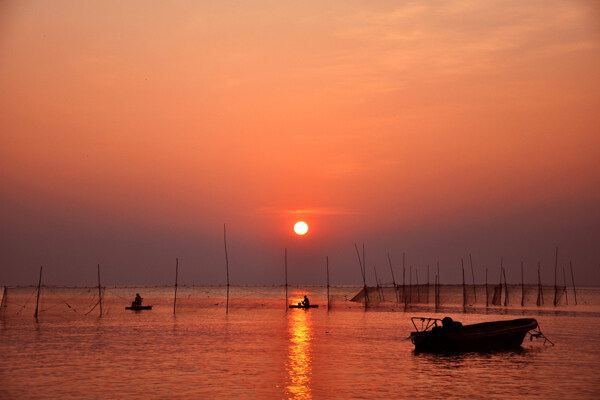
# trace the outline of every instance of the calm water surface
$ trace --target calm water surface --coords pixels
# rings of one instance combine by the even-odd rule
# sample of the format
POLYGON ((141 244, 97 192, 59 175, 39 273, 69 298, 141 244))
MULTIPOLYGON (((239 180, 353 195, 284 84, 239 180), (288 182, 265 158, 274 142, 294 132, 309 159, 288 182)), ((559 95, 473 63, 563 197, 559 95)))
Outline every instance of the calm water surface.
POLYGON ((182 288, 175 317, 170 288, 106 289, 103 316, 99 319, 97 307, 87 315, 75 308, 76 300, 57 294, 59 302, 46 301, 42 303, 39 322, 35 322, 31 312, 35 301, 12 297, 9 305, 20 304, 0 318, 0 399, 161 398, 355 399, 392 398, 583 398, 600 399, 600 309, 596 306, 600 293, 596 288, 588 290, 588 305, 539 309, 492 309, 463 313, 451 307, 441 314, 425 309, 404 310, 391 302, 365 312, 359 304, 346 301, 357 289, 337 288, 335 301, 328 312, 323 288, 297 288, 290 291, 290 299, 300 299, 304 293, 322 306, 318 309, 285 311, 281 288, 233 288, 229 312, 226 316, 222 288, 205 288, 202 297, 195 297, 182 288), (417 315, 442 317, 447 315, 466 323, 530 316, 537 319, 543 331, 557 346, 544 346, 542 341, 526 341, 520 351, 453 355, 415 354, 408 338, 412 327, 410 317, 417 315), (135 312, 123 310, 138 290, 145 298, 145 303, 154 305, 153 311, 135 312))

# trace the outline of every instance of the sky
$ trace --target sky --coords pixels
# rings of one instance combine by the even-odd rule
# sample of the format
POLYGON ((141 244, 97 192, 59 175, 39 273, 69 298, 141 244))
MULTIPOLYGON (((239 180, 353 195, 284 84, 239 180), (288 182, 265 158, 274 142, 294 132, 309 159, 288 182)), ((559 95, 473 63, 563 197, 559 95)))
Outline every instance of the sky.
POLYGON ((537 265, 540 261, 543 282, 553 284, 556 246, 561 280, 563 267, 570 281, 570 261, 577 285, 600 285, 600 3, 593 1, 226 1, 31 1, 0 2, 0 285, 36 285, 40 266, 44 266, 44 284, 95 285, 97 264, 101 266, 103 285, 161 285, 173 283, 176 257, 179 261, 179 284, 225 284, 224 227, 225 223, 231 284, 283 284, 286 247, 289 284, 325 284, 328 256, 331 284, 363 284, 354 244, 366 247, 367 283, 374 284, 373 266, 384 284, 392 282, 387 253, 399 282, 404 252, 406 270, 418 271, 421 283, 439 261, 441 283, 461 283, 461 260, 472 256, 476 282, 484 283, 486 268, 495 282, 502 260, 509 282, 519 282, 522 261, 527 282, 537 283, 537 265), (310 225, 307 236, 294 235, 293 224, 301 219, 310 225))

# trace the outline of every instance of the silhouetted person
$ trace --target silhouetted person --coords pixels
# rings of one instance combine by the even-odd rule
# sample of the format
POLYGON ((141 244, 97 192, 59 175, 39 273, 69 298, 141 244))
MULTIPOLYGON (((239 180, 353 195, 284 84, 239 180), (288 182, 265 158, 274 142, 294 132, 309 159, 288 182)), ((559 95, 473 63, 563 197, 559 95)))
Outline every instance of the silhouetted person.
POLYGON ((302 304, 303 307, 307 307, 307 309, 310 305, 310 302, 306 295, 305 295, 303 300, 301 304, 302 304))
POLYGON ((446 317, 442 319, 442 325, 444 330, 449 331, 459 329, 462 327, 462 323, 461 323, 457 321, 453 321, 450 317, 446 317))
POLYGON ((138 307, 142 305, 142 300, 143 300, 139 293, 136 293, 136 296, 133 302, 132 303, 132 307, 138 307))

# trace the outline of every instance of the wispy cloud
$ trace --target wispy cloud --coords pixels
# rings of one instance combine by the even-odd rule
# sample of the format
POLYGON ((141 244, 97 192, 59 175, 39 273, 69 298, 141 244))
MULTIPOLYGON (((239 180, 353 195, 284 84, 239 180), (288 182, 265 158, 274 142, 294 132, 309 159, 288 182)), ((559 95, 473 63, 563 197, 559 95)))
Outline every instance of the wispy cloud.
POLYGON ((318 207, 299 209, 280 209, 273 207, 262 207, 257 211, 263 214, 276 215, 353 215, 358 214, 358 212, 339 208, 322 207, 318 207))

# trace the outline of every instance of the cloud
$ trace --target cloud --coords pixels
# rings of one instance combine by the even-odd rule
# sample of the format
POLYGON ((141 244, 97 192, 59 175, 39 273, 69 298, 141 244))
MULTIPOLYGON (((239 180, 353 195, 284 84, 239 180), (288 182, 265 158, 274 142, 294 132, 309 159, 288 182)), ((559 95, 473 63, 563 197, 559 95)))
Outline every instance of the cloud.
POLYGON ((273 207, 262 207, 256 211, 262 214, 277 215, 355 215, 360 213, 355 211, 347 210, 336 208, 322 207, 318 207, 301 209, 280 209, 273 207))

